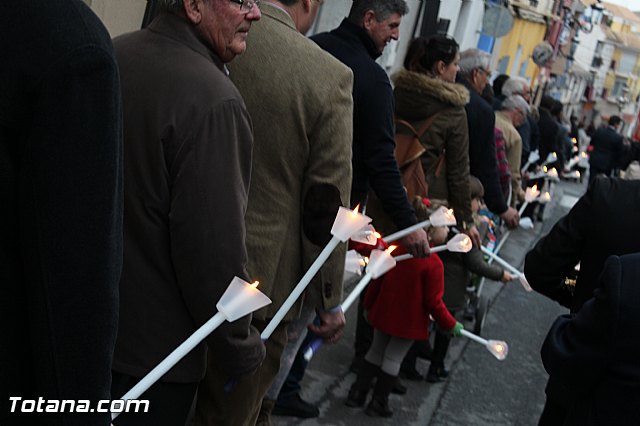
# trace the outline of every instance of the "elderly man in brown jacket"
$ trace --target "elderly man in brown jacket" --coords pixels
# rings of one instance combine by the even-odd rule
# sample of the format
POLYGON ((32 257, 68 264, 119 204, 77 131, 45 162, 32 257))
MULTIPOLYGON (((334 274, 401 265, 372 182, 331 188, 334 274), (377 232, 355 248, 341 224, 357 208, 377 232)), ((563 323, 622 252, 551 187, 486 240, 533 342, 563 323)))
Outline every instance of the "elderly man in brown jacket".
MULTIPOLYGON (((146 29, 119 37, 114 42, 121 75, 124 112, 125 201, 124 222, 124 263, 120 286, 120 321, 113 367, 112 396, 118 398, 213 315, 218 300, 234 276, 247 279, 244 217, 246 209, 251 165, 252 132, 250 119, 240 95, 226 74, 225 63, 244 50, 247 32, 260 13, 254 2, 246 0, 242 3, 225 0, 190 1, 162 0, 167 12, 159 15, 146 29)), ((118 418, 117 424, 185 425, 199 382, 205 373, 207 347, 226 374, 239 375, 253 371, 264 360, 265 350, 248 316, 231 323, 223 323, 203 344, 199 345, 141 397, 150 400, 150 413, 126 413, 118 418)))
MULTIPOLYGON (((330 230, 339 206, 348 206, 351 177, 352 103, 352 74, 348 69, 301 34, 306 32, 315 18, 320 3, 314 0, 270 0, 261 2, 262 20, 252 29, 247 52, 230 64, 230 76, 241 92, 253 120, 255 133, 253 167, 246 222, 250 275, 261 282, 261 289, 274 301, 269 307, 254 313, 253 324, 262 330, 279 308, 330 238, 330 230)), ((234 390, 224 400, 220 397, 224 383, 219 381, 220 366, 215 353, 210 353, 207 376, 201 385, 196 412, 196 423, 200 425, 251 425, 255 423, 263 396, 278 371, 281 353, 286 342, 286 323, 299 315, 302 301, 297 302, 267 342, 267 358, 256 374, 239 380, 234 390)), ((313 330, 333 342, 340 337, 345 321, 341 310, 332 310, 341 303, 345 248, 344 244, 334 252, 305 293, 305 305, 317 307, 321 324, 313 330)))

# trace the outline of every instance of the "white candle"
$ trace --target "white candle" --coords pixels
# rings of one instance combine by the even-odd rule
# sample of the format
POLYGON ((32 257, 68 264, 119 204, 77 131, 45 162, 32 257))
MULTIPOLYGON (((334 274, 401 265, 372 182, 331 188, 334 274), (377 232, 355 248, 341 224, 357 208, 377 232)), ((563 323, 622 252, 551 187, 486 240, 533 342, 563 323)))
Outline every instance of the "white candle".
POLYGON ((343 207, 340 207, 332 228, 331 230, 332 238, 319 255, 311 266, 300 280, 288 297, 261 334, 263 341, 268 339, 297 300, 340 242, 345 242, 353 235, 369 223, 372 219, 358 212, 358 205, 354 210, 350 210, 343 207))
POLYGON ((512 274, 516 275, 527 292, 533 291, 532 290, 522 272, 518 271, 517 269, 482 245, 481 249, 484 253, 488 255, 505 268, 509 270, 512 274))
MULTIPOLYGON (((463 234, 457 234, 446 243, 446 244, 433 247, 430 250, 431 253, 437 253, 445 251, 457 252, 462 253, 466 253, 470 251, 473 245, 471 239, 467 235, 463 234)), ((411 254, 407 253, 407 254, 400 255, 395 257, 396 262, 406 260, 413 258, 411 254)))
MULTIPOLYGON (((233 321, 269 304, 271 300, 256 288, 258 283, 250 284, 235 276, 229 286, 217 304, 218 312, 173 351, 124 395, 120 399, 125 401, 138 398, 194 348, 225 321, 233 321)), ((121 413, 112 413, 112 420, 116 418, 121 413)))

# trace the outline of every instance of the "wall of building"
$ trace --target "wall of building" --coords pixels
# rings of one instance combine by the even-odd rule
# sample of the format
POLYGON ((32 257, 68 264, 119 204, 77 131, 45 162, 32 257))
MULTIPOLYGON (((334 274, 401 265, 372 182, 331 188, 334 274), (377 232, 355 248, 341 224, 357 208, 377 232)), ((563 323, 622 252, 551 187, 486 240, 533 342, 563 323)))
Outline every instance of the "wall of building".
POLYGON ((494 52, 493 56, 495 61, 494 70, 511 75, 521 76, 530 80, 535 77, 537 66, 531 59, 531 55, 535 46, 544 40, 546 29, 544 25, 539 23, 529 21, 516 17, 512 31, 501 39, 498 52, 494 52))
POLYGON ((111 36, 114 37, 124 33, 140 29, 146 5, 146 0, 84 0, 102 21, 107 28, 111 36))

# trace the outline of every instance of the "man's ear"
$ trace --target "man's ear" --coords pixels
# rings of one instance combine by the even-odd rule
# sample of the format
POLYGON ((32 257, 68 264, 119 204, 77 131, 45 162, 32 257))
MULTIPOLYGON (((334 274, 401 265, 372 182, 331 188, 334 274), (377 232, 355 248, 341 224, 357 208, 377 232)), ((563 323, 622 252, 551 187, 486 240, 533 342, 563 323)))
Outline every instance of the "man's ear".
POLYGON ((202 9, 204 5, 203 0, 184 0, 183 5, 185 14, 188 20, 193 24, 198 25, 202 20, 202 9))
POLYGON ((366 30, 370 30, 371 28, 377 21, 375 13, 373 10, 367 10, 363 18, 363 26, 366 30))
POLYGON ((314 0, 301 0, 302 6, 305 13, 308 13, 311 9, 311 2, 314 0))

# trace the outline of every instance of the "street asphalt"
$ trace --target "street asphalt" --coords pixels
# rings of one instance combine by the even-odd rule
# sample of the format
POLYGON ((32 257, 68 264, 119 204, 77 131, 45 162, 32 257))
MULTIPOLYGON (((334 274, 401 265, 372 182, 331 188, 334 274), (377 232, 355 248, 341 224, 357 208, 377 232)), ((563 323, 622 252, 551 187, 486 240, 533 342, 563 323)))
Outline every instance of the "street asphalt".
MULTIPOLYGON (((553 320, 567 311, 556 303, 534 292, 528 294, 517 280, 506 284, 486 280, 481 295, 490 298, 490 306, 481 335, 488 339, 505 340, 509 345, 508 357, 503 361, 498 361, 481 345, 464 338, 453 339, 445 364, 450 370, 450 376, 446 381, 435 384, 403 380, 409 391, 405 396, 391 395, 390 402, 395 415, 388 419, 368 417, 363 410, 346 407, 344 403, 349 388, 356 376, 348 370, 352 358, 355 321, 355 307, 347 313, 347 327, 344 338, 335 345, 323 347, 311 361, 302 384, 302 397, 320 408, 320 417, 312 419, 273 416, 274 426, 300 425, 304 426, 327 425, 374 426, 378 425, 463 426, 536 426, 545 401, 544 389, 547 378, 539 356, 540 347, 553 320)), ((537 221, 533 230, 520 229, 513 232, 500 252, 501 256, 521 271, 526 253, 571 207, 585 191, 586 183, 563 181, 554 186, 552 202, 546 206, 542 223, 537 221)), ((430 362, 419 358, 417 369, 425 374, 430 362)), ((473 322, 462 321, 469 330, 473 330, 473 322)))

